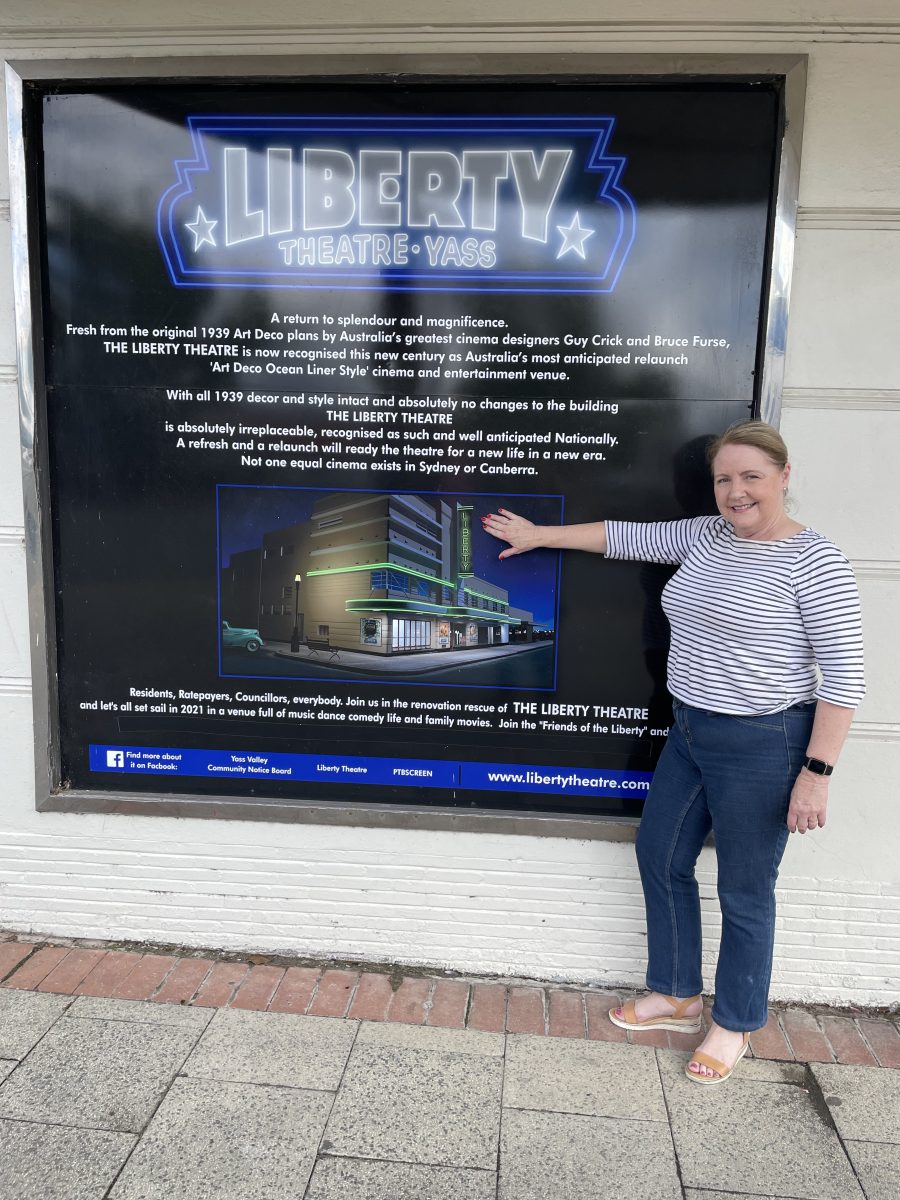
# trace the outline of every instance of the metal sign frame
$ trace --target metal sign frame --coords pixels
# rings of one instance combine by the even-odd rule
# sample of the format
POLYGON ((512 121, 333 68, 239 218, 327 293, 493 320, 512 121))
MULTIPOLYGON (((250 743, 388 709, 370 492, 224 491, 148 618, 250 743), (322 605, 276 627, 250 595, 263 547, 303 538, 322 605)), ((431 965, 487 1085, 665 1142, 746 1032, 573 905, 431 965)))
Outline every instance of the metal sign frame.
POLYGON ((16 61, 6 62, 12 243, 34 723, 36 807, 38 811, 91 812, 327 824, 633 840, 638 819, 430 807, 362 801, 338 802, 267 800, 65 789, 60 776, 53 562, 49 517, 49 482, 41 462, 36 403, 44 388, 40 301, 39 247, 30 223, 24 105, 28 89, 52 83, 191 82, 275 82, 306 78, 351 77, 362 82, 394 77, 439 78, 474 77, 486 81, 507 81, 518 76, 635 85, 653 82, 762 77, 783 83, 784 127, 769 243, 768 286, 765 290, 757 391, 759 416, 775 425, 779 424, 796 222, 807 67, 807 55, 683 54, 444 55, 414 54, 383 56, 356 55, 235 58, 231 57, 16 61))

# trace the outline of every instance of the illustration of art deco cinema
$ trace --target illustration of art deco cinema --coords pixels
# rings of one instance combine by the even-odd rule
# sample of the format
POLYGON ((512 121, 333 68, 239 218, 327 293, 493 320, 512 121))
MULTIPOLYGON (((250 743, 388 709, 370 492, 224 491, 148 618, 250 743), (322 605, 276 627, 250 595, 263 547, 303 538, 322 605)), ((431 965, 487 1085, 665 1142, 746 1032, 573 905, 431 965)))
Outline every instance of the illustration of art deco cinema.
POLYGON ((264 534, 261 548, 233 554, 222 574, 222 614, 233 623, 257 625, 266 642, 298 642, 381 655, 530 643, 535 639, 534 614, 510 606, 508 590, 473 574, 471 536, 472 506, 450 503, 430 495, 345 493, 326 495, 314 504, 308 520, 264 534))

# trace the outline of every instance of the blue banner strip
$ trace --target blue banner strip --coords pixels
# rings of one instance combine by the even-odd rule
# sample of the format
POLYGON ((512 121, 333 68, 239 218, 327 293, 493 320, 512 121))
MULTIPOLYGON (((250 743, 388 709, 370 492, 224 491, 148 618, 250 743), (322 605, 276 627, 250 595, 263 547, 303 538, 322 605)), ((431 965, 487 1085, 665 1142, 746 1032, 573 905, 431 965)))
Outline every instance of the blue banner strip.
POLYGON ((625 794, 637 797, 647 794, 653 773, 639 771, 491 763, 466 762, 459 764, 460 777, 459 788, 484 791, 501 790, 519 792, 533 792, 585 796, 621 796, 625 794))
POLYGON ((646 793, 653 774, 649 772, 509 764, 305 754, 273 753, 265 751, 226 751, 92 744, 89 748, 90 769, 95 772, 151 776, 187 776, 239 780, 259 780, 448 788, 485 791, 535 792, 585 796, 615 796, 646 793))

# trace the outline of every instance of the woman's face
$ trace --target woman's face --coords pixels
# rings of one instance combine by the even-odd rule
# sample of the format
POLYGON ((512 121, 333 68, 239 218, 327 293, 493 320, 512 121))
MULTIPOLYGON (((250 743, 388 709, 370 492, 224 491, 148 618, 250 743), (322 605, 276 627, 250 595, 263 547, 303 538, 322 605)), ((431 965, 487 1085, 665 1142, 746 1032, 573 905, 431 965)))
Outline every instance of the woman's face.
POLYGON ((713 478, 716 501, 720 514, 732 524, 738 537, 761 540, 769 540, 778 537, 777 529, 785 522, 784 495, 790 473, 790 464, 781 470, 766 453, 754 447, 738 445, 726 445, 716 456, 713 465, 713 478))

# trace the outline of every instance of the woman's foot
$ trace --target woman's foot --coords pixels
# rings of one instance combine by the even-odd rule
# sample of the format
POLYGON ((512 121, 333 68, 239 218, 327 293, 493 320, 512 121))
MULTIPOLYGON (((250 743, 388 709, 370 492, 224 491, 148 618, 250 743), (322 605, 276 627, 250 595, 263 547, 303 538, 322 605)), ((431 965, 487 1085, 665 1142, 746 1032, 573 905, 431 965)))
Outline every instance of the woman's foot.
POLYGON ((702 996, 689 997, 681 1000, 656 992, 652 992, 647 995, 609 1011, 609 1017, 613 1024, 626 1029, 655 1028, 686 1032, 700 1032, 703 1007, 702 996))
POLYGON ((749 1035, 724 1029, 713 1022, 707 1035, 687 1065, 686 1070, 688 1074, 704 1081, 713 1082, 721 1081, 728 1077, 736 1064, 746 1051, 749 1035), (723 1070, 716 1070, 705 1062, 696 1060, 696 1054, 701 1054, 717 1063, 723 1070))

